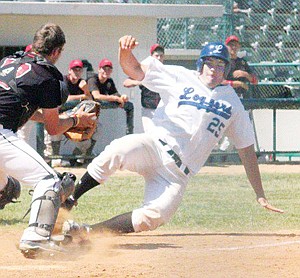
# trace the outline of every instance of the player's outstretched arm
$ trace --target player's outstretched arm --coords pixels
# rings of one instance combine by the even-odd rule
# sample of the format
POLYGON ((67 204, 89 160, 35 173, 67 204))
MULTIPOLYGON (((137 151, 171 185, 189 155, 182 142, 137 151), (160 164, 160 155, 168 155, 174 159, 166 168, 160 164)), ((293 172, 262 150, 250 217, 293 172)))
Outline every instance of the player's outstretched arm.
POLYGON ((85 128, 90 128, 94 126, 96 122, 95 113, 88 113, 84 112, 84 106, 82 106, 76 113, 76 117, 70 117, 62 115, 59 115, 59 113, 58 108, 44 109, 42 109, 43 121, 45 125, 45 129, 48 131, 49 135, 52 135, 61 134, 73 127, 75 127, 74 123, 76 123, 76 127, 85 128), (75 118, 75 122, 74 120, 73 118, 75 118))
POLYGON ((253 145, 250 146, 242 149, 238 150, 239 155, 243 164, 248 178, 250 183, 252 186, 256 194, 258 203, 265 208, 272 211, 276 212, 283 213, 284 211, 273 206, 269 204, 265 196, 264 191, 262 184, 259 168, 258 166, 256 154, 253 145))
POLYGON ((135 38, 129 35, 128 35, 121 37, 119 40, 119 62, 125 74, 129 76, 131 78, 135 80, 143 80, 143 79, 145 75, 141 65, 133 54, 132 51, 138 44, 138 43, 135 38))

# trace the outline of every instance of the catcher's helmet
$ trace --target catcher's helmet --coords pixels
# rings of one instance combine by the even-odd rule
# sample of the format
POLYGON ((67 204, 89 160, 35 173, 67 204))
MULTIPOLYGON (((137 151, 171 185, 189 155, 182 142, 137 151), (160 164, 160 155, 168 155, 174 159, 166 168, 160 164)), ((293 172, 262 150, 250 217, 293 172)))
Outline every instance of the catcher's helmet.
POLYGON ((224 73, 224 77, 226 78, 230 70, 230 56, 227 48, 223 43, 219 42, 213 42, 206 45, 205 45, 200 54, 200 56, 196 63, 198 72, 199 71, 201 71, 203 67, 203 63, 206 57, 214 57, 223 60, 226 64, 225 70, 224 73))

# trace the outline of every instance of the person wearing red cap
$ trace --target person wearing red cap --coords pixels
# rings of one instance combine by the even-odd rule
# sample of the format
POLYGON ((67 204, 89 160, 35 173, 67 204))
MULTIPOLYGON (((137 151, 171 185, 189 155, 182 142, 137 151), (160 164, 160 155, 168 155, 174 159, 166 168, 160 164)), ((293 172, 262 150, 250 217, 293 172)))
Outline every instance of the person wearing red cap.
POLYGON ((81 60, 77 59, 76 60, 72 60, 69 65, 68 74, 64 76, 64 83, 66 84, 69 95, 67 99, 67 101, 62 109, 67 110, 74 108, 79 102, 83 100, 92 99, 92 96, 90 92, 86 81, 82 78, 83 72, 83 63, 81 60))
MULTIPOLYGON (((240 42, 238 37, 234 35, 231 35, 226 38, 225 43, 228 49, 230 56, 230 70, 227 76, 226 80, 223 81, 223 84, 228 84, 232 86, 237 94, 241 98, 248 97, 249 88, 249 84, 257 84, 258 81, 256 76, 251 69, 245 59, 238 57, 238 53, 241 47, 240 42)), ((226 136, 219 142, 219 149, 222 151, 233 151, 233 145, 226 136)), ((223 158, 223 160, 226 160, 226 154, 223 158)))
MULTIPOLYGON (((139 86, 140 90, 141 90, 142 120, 144 130, 151 127, 152 120, 151 120, 158 105, 161 99, 159 94, 150 90, 141 84, 141 81, 130 79, 132 78, 127 78, 123 83, 124 87, 129 88, 136 87, 134 86, 139 86)), ((164 47, 158 44, 155 44, 150 47, 150 52, 151 56, 163 63, 164 61, 164 47)))
MULTIPOLYGON (((70 62, 68 69, 68 74, 64 76, 64 80, 63 80, 66 90, 69 94, 66 102, 62 105, 60 109, 60 113, 72 109, 79 103, 83 100, 93 99, 90 92, 86 81, 82 78, 84 65, 80 59, 75 59, 70 62)), ((52 155, 59 155, 61 142, 63 135, 55 135, 50 137, 51 139, 52 155)), ((65 167, 70 165, 69 161, 65 161, 60 159, 53 159, 51 162, 52 167, 57 167, 61 166, 65 167)), ((80 147, 81 143, 78 143, 73 153, 74 155, 78 155, 83 153, 80 147)), ((72 165, 76 163, 83 164, 85 160, 79 159, 76 161, 71 161, 72 165)), ((86 144, 86 142, 83 143, 86 144)))
POLYGON ((113 69, 113 64, 109 59, 105 58, 99 62, 98 70, 98 74, 96 74, 88 80, 89 89, 95 101, 99 101, 101 105, 101 109, 108 109, 123 108, 126 113, 126 134, 132 134, 134 126, 133 122, 134 118, 134 107, 132 102, 128 101, 127 95, 121 95, 116 88, 115 84, 111 76, 113 69))
POLYGON ((234 35, 230 35, 232 36, 227 37, 225 41, 225 45, 226 45, 229 51, 231 59, 230 64, 230 70, 226 80, 225 79, 224 84, 229 84, 233 87, 240 98, 246 97, 249 90, 249 83, 255 85, 258 81, 256 76, 251 69, 245 59, 238 57, 238 53, 241 47, 240 42, 238 37, 234 35))

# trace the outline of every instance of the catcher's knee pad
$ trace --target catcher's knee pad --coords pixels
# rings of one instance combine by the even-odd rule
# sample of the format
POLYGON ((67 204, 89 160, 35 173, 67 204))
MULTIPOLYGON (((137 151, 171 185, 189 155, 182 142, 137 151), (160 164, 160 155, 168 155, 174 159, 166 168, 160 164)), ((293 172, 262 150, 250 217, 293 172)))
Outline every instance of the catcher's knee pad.
POLYGON ((74 193, 75 187, 76 176, 74 174, 67 172, 61 173, 63 174, 58 173, 58 177, 59 177, 61 181, 59 186, 61 187, 60 192, 61 202, 64 202, 68 197, 74 193))
POLYGON ((9 203, 15 203, 18 198, 19 198, 21 191, 21 186, 18 180, 10 176, 8 176, 8 181, 4 189, 0 191, 0 209, 4 209, 5 205, 9 203))
POLYGON ((29 227, 33 227, 36 234, 43 237, 50 238, 55 224, 60 206, 62 202, 64 202, 67 197, 74 192, 75 184, 75 179, 73 174, 67 173, 61 174, 63 175, 58 174, 60 179, 58 182, 55 176, 51 175, 39 182, 34 191, 32 199, 31 208, 31 212, 29 224, 29 227))
POLYGON ((162 217, 160 211, 153 209, 143 208, 139 208, 141 209, 137 209, 132 212, 132 219, 133 225, 135 232, 140 232, 145 231, 154 230, 158 227, 164 224, 165 222, 162 217))

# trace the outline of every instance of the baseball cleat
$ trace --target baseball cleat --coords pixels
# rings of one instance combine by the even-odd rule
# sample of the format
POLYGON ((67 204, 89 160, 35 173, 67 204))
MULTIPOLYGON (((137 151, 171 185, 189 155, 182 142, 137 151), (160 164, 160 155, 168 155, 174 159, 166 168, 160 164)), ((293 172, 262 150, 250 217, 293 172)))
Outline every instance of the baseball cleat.
POLYGON ((72 243, 73 239, 73 237, 71 235, 67 234, 60 234, 56 235, 52 235, 51 237, 51 241, 53 241, 56 245, 60 245, 60 244, 64 245, 68 245, 68 244, 72 243))
POLYGON ((35 258, 40 254, 46 255, 53 256, 56 254, 66 253, 66 250, 60 247, 53 241, 26 241, 26 240, 20 242, 19 249, 20 249, 22 254, 27 258, 35 258))
POLYGON ((72 220, 68 220, 64 222, 62 230, 64 236, 78 239, 81 243, 85 243, 89 242, 89 236, 91 229, 89 225, 85 224, 83 224, 81 225, 76 222, 72 220))

